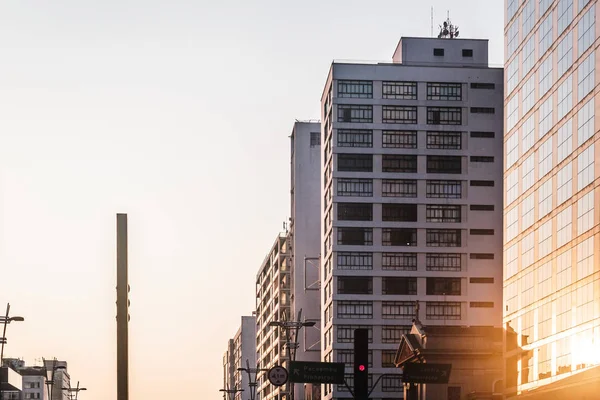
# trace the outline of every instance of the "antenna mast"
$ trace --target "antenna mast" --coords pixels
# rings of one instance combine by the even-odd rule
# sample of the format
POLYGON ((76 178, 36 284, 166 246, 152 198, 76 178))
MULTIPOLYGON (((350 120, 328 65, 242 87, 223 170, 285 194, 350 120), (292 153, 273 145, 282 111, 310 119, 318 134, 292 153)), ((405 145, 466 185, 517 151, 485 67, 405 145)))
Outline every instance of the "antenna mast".
POLYGON ((438 36, 438 38, 444 38, 451 39, 456 38, 460 35, 459 34, 458 26, 452 24, 452 23, 449 17, 449 10, 447 13, 447 20, 443 22, 443 24, 439 26, 440 30, 438 36))
POLYGON ((435 36, 434 35, 434 9, 432 5, 431 10, 431 37, 435 36))

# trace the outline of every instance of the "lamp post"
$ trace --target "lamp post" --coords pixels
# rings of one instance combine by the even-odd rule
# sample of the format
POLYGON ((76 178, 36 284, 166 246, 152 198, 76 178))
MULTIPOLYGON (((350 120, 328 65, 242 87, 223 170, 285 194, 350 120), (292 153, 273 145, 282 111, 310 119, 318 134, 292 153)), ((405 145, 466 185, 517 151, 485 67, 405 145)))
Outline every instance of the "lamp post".
POLYGON ((64 388, 61 390, 69 392, 69 396, 72 400, 73 398, 73 393, 75 393, 74 398, 74 400, 78 400, 78 393, 81 391, 87 391, 87 388, 83 387, 80 387, 80 383, 78 380, 76 388, 64 388))
POLYGON ((50 371, 48 369, 46 360, 43 358, 44 367, 46 379, 46 383, 49 396, 51 400, 53 400, 53 391, 55 383, 55 372, 60 369, 65 369, 65 367, 56 365, 58 361, 55 356, 52 361, 52 367, 50 371))
POLYGON ((250 368, 249 360, 246 360, 246 368, 237 368, 238 371, 245 371, 248 376, 248 384, 250 391, 250 400, 254 400, 256 395, 258 373, 262 371, 268 371, 268 369, 264 369, 258 368, 250 368))
MULTIPOLYGON (((269 322, 269 326, 274 327, 279 327, 284 332, 286 341, 285 346, 288 350, 291 361, 295 361, 296 355, 296 351, 299 346, 298 340, 298 332, 303 327, 312 327, 317 323, 314 321, 306 321, 302 322, 302 309, 299 309, 298 316, 296 321, 292 320, 274 321, 269 322)), ((294 400, 294 385, 292 382, 292 389, 290 392, 290 399, 294 400)))
MULTIPOLYGON (((24 321, 24 318, 19 316, 9 317, 10 309, 10 303, 7 303, 7 306, 5 316, 0 317, 0 321, 3 325, 3 333, 0 339, 1 346, 0 349, 0 369, 3 365, 3 357, 4 347, 7 341, 6 334, 7 325, 13 322, 20 322, 24 321)), ((0 400, 2 400, 3 397, 2 382, 0 378, 0 400)))
POLYGON ((228 393, 229 397, 229 400, 234 400, 235 398, 235 394, 239 392, 243 392, 245 390, 243 389, 237 389, 234 385, 234 388, 232 389, 221 389, 218 391, 223 392, 223 399, 226 400, 227 400, 226 396, 228 393), (231 396, 233 393, 233 399, 232 396, 231 396))

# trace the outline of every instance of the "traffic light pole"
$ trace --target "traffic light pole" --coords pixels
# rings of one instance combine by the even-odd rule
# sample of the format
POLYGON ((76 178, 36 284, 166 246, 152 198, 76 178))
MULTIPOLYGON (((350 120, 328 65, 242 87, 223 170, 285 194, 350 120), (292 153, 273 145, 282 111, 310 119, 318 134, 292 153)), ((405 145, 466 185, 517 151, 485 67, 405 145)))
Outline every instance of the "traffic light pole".
POLYGON ((238 368, 238 371, 245 371, 248 376, 248 384, 250 392, 250 400, 255 400, 257 385, 257 379, 259 372, 264 371, 268 371, 268 369, 264 369, 258 368, 250 368, 249 360, 246 360, 246 368, 238 368))
POLYGON ((368 345, 368 329, 354 329, 354 392, 353 396, 355 400, 368 400, 369 393, 368 380, 368 371, 369 367, 368 352, 369 352, 368 345))

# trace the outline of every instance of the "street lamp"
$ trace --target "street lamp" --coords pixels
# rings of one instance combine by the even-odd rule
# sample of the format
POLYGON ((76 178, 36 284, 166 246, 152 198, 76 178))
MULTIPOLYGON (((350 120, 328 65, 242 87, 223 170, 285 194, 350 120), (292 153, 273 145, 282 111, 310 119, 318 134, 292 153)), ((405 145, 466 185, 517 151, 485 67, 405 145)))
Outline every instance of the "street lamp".
POLYGON ((84 387, 80 388, 80 383, 78 380, 76 388, 64 388, 61 390, 69 392, 69 395, 70 399, 73 399, 73 392, 75 393, 74 398, 74 400, 77 400, 78 398, 78 393, 81 391, 85 391, 88 389, 84 387))
MULTIPOLYGON (((297 339, 299 330, 303 327, 313 327, 317 323, 314 321, 302 321, 302 309, 300 309, 298 313, 297 321, 273 321, 269 322, 268 326, 273 327, 279 327, 284 332, 286 341, 285 346, 288 350, 291 361, 295 361, 296 355, 296 351, 299 346, 298 340, 297 339)), ((292 389, 290 392, 290 399, 294 400, 294 385, 292 382, 292 389)))
POLYGON ((55 372, 60 369, 65 369, 65 366, 56 366, 58 361, 55 356, 52 361, 52 367, 50 371, 48 369, 46 359, 42 358, 44 366, 46 381, 47 388, 50 400, 53 400, 53 392, 55 381, 55 372))
POLYGON ((243 392, 245 390, 243 389, 237 389, 234 385, 234 388, 232 389, 221 389, 218 391, 223 392, 223 399, 226 400, 226 395, 229 394, 229 400, 232 400, 235 398, 235 394, 239 392, 243 392), (233 395, 233 399, 232 398, 232 393, 233 395))
POLYGON ((257 386, 257 381, 258 373, 262 371, 268 371, 268 369, 264 369, 258 368, 250 368, 249 361, 250 360, 246 360, 247 368, 237 368, 237 371, 245 371, 248 376, 248 384, 250 391, 250 400, 254 400, 255 398, 257 386))
MULTIPOLYGON (((10 303, 7 303, 6 313, 4 317, 0 317, 0 321, 3 325, 3 333, 0 339, 1 346, 0 347, 0 369, 3 365, 3 357, 4 347, 7 342, 6 331, 8 323, 9 324, 12 322, 20 322, 24 321, 24 318, 19 316, 9 317, 10 307, 10 303)), ((0 400, 2 399, 3 395, 2 387, 2 383, 0 379, 0 400)))

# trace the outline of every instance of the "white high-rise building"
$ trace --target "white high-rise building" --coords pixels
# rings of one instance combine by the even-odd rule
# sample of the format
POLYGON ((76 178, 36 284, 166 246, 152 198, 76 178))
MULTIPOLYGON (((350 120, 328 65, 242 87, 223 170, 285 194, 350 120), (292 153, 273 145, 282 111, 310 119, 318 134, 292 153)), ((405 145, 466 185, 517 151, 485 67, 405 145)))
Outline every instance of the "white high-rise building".
MULTIPOLYGON (((488 40, 416 38, 401 38, 391 63, 332 63, 322 97, 322 266, 321 283, 323 318, 322 325, 322 361, 346 363, 347 380, 352 387, 353 330, 366 327, 370 333, 370 372, 373 382, 383 373, 399 373, 392 363, 402 334, 407 332, 419 306, 422 325, 501 326, 502 318, 503 69, 488 67, 488 40)), ((370 397, 378 399, 402 396, 402 382, 395 377, 384 377, 370 397)), ((344 385, 324 385, 323 399, 351 397, 344 385)))
POLYGON ((505 100, 505 158, 504 321, 507 334, 505 354, 506 397, 521 395, 528 399, 573 398, 599 398, 597 383, 600 379, 600 211, 600 194, 595 194, 598 190, 600 147, 595 115, 600 103, 595 101, 600 76, 595 68, 598 57, 598 0, 507 0, 505 19, 505 63, 506 67, 505 100))

